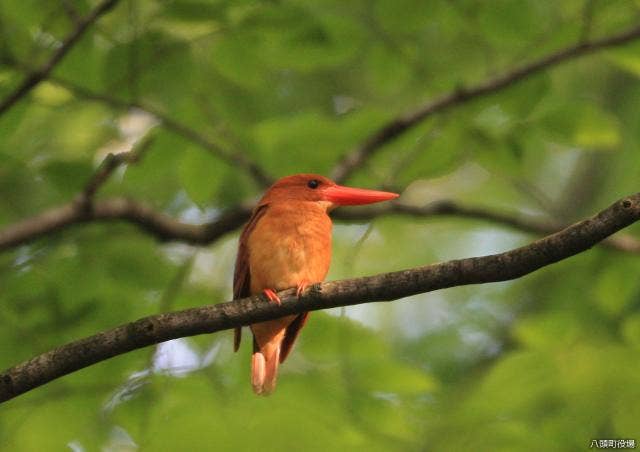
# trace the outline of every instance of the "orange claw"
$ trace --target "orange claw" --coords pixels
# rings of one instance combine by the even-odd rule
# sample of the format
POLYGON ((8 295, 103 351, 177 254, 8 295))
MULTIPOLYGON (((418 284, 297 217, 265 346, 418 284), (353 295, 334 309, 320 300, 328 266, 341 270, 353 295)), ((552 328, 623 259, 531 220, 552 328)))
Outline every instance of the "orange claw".
POLYGON ((276 293, 276 292, 271 289, 267 289, 269 288, 263 290, 264 295, 268 298, 269 301, 274 302, 279 305, 281 305, 281 301, 279 297, 276 293))
POLYGON ((309 286, 309 282, 307 281, 301 281, 297 286, 296 294, 299 299, 300 297, 307 288, 309 286))

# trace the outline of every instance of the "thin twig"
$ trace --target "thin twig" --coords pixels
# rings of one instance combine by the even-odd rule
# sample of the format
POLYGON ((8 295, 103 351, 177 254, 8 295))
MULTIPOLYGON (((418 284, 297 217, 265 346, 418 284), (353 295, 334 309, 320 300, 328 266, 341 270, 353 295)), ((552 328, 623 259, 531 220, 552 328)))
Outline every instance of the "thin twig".
POLYGON ((56 348, 6 370, 0 374, 0 401, 6 401, 58 378, 107 359, 141 348, 176 338, 210 333, 309 311, 380 301, 390 301, 417 294, 458 286, 512 280, 587 250, 612 234, 640 219, 640 192, 619 200, 596 215, 528 245, 499 254, 455 260, 390 273, 312 285, 304 296, 298 297, 294 288, 278 292, 281 304, 265 302, 259 295, 229 302, 150 316, 56 348))
POLYGON ((124 164, 132 163, 136 163, 142 158, 143 154, 147 151, 154 141, 156 136, 153 132, 149 132, 134 144, 131 150, 124 152, 120 152, 116 154, 109 153, 92 176, 86 183, 83 191, 79 196, 85 202, 92 200, 96 192, 109 178, 117 168, 124 164))
POLYGON ((78 21, 70 34, 65 38, 60 47, 56 50, 48 61, 43 66, 26 77, 21 84, 8 95, 0 101, 0 116, 7 111, 42 81, 48 77, 51 72, 56 66, 79 40, 93 23, 110 10, 117 4, 119 0, 104 0, 93 10, 86 16, 78 21))
POLYGON ((487 96, 540 72, 576 58, 604 49, 625 44, 640 38, 640 25, 629 30, 619 34, 592 41, 584 41, 570 47, 557 51, 538 60, 467 88, 460 88, 428 102, 411 111, 391 120, 373 133, 360 145, 345 154, 332 171, 332 178, 338 182, 343 182, 358 168, 362 166, 374 153, 388 143, 422 122, 432 115, 463 104, 483 96, 487 96))
POLYGON ((256 182, 262 188, 268 187, 273 182, 273 178, 266 173, 257 163, 249 158, 246 152, 228 150, 222 145, 207 137, 198 131, 171 117, 148 104, 141 101, 135 102, 125 101, 103 93, 99 93, 66 80, 51 76, 48 81, 68 90, 77 96, 87 100, 103 103, 115 109, 126 109, 135 108, 147 112, 159 120, 164 127, 200 146, 216 157, 230 164, 244 169, 256 182))

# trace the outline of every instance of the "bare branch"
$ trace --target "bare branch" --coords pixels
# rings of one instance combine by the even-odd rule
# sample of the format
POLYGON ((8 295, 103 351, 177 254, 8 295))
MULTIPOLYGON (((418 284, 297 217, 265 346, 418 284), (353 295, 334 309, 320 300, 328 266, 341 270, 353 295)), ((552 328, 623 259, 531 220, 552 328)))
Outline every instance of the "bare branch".
POLYGON ((53 208, 33 217, 7 227, 0 232, 0 252, 31 241, 43 236, 80 223, 118 220, 130 222, 161 240, 181 241, 193 244, 206 244, 214 241, 221 236, 238 228, 249 218, 250 208, 240 208, 227 212, 214 222, 202 225, 194 225, 183 223, 163 213, 157 211, 145 204, 124 198, 113 198, 94 202, 91 209, 83 209, 81 203, 71 202, 59 207, 53 208))
MULTIPOLYGON (((96 220, 101 214, 103 219, 110 219, 108 215, 117 212, 124 219, 126 211, 121 206, 127 202, 118 202, 114 200, 96 205, 94 198, 97 191, 121 164, 137 162, 152 143, 155 136, 152 131, 135 143, 130 151, 116 154, 109 153, 86 183, 84 189, 76 196, 74 200, 62 206, 47 210, 35 216, 6 227, 0 231, 0 251, 11 248, 36 239, 44 235, 55 232, 71 225, 96 220)), ((155 218, 154 212, 145 209, 146 215, 155 218)))
MULTIPOLYGON (((407 205, 399 203, 388 203, 366 208, 345 209, 336 212, 334 216, 340 219, 350 221, 368 221, 382 216, 393 215, 405 215, 420 218, 425 218, 441 216, 447 216, 485 221, 507 227, 516 230, 537 235, 547 235, 566 228, 567 224, 546 220, 542 220, 515 214, 510 214, 479 206, 466 206, 452 200, 439 200, 422 207, 407 205)), ((602 241, 602 245, 615 250, 632 253, 640 253, 640 241, 628 234, 619 234, 602 241)))
POLYGON ((338 182, 343 182, 378 150, 410 129, 414 127, 433 115, 484 96, 490 95, 540 72, 566 62, 600 50, 625 44, 640 38, 640 25, 622 33, 591 41, 586 40, 578 44, 558 51, 519 68, 513 69, 499 76, 489 79, 469 88, 461 88, 425 103, 414 110, 393 119, 374 132, 360 145, 345 154, 332 172, 332 178, 338 182))
POLYGON ((68 52, 80 39, 91 25, 103 15, 109 11, 117 4, 119 0, 103 0, 85 17, 77 21, 73 30, 64 40, 48 61, 42 67, 28 75, 17 88, 13 90, 10 94, 0 101, 0 116, 7 111, 16 103, 25 96, 42 81, 47 78, 56 66, 64 57, 68 52))
MULTIPOLYGON (((247 221, 253 206, 241 206, 228 210, 215 220, 209 223, 198 225, 183 223, 140 202, 124 198, 112 198, 94 202, 91 209, 82 209, 74 202, 48 210, 40 214, 9 226, 0 231, 0 251, 7 250, 49 234, 80 223, 112 221, 123 221, 131 223, 162 241, 179 241, 195 245, 206 245, 237 229, 247 221)), ((540 235, 549 234, 562 229, 565 225, 547 221, 543 221, 512 214, 501 213, 487 208, 466 206, 450 200, 440 200, 422 207, 393 203, 368 208, 348 209, 339 209, 331 215, 336 219, 350 221, 369 221, 382 216, 391 215, 405 215, 421 218, 444 216, 458 217, 486 221, 529 233, 540 235)), ((623 252, 640 253, 640 241, 629 235, 618 235, 603 241, 604 245, 623 252)))
POLYGON ((5 401, 66 375, 106 359, 157 343, 181 337, 205 334, 308 311, 380 301, 390 301, 413 295, 456 286, 487 283, 515 279, 589 249, 610 235, 640 219, 640 192, 618 201, 596 215, 528 245, 504 253, 449 261, 406 270, 347 280, 316 284, 301 298, 297 298, 295 288, 280 292, 281 305, 266 302, 260 297, 254 296, 235 301, 150 316, 59 347, 6 370, 0 374, 0 401, 5 401))

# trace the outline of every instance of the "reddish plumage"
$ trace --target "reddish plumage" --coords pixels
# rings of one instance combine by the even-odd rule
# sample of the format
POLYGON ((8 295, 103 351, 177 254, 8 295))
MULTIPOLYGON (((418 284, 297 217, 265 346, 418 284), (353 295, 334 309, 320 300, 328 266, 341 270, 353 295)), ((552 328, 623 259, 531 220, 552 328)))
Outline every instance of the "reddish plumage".
MULTIPOLYGON (((329 179, 313 174, 300 174, 280 179, 268 190, 259 202, 241 235, 234 275, 234 298, 240 298, 255 294, 264 293, 272 302, 280 303, 274 292, 297 286, 300 295, 307 285, 322 281, 328 272, 331 256, 331 220, 327 214, 329 210, 340 205, 366 204, 396 198, 396 194, 369 190, 353 189, 339 186, 329 179)), ((266 395, 275 389, 278 365, 286 359, 299 332, 306 322, 308 312, 250 325, 253 334, 252 385, 255 393, 266 395)), ((234 350, 239 348, 242 329, 236 328, 234 338, 234 350)))

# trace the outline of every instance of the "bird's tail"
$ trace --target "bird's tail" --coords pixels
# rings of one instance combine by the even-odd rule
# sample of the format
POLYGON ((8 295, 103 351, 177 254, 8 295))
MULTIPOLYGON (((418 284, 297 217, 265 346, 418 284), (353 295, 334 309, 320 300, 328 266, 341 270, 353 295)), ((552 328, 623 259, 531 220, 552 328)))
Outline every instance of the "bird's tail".
POLYGON ((275 391, 280 353, 280 342, 276 343, 268 343, 261 349, 254 343, 254 352, 252 356, 252 376, 251 381, 254 393, 258 395, 268 395, 275 391))

